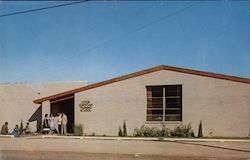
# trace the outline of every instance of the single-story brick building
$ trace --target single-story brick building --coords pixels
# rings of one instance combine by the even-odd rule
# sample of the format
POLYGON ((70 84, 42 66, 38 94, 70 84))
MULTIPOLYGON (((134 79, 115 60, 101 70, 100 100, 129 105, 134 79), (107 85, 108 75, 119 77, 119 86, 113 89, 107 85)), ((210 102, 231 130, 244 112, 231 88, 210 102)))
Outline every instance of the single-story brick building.
POLYGON ((54 94, 81 87, 87 85, 87 82, 83 81, 70 81, 66 82, 54 82, 32 83, 18 83, 0 84, 0 122, 1 126, 6 122, 8 122, 9 133, 14 129, 15 125, 20 125, 22 119, 24 125, 26 125, 26 122, 30 122, 31 130, 36 131, 36 120, 38 124, 40 122, 42 117, 36 117, 41 109, 40 105, 34 104, 32 100, 36 99, 54 94))
POLYGON ((42 114, 51 113, 56 114, 61 111, 68 115, 69 121, 68 127, 71 132, 74 124, 79 123, 84 124, 84 134, 109 135, 117 136, 119 125, 120 127, 125 119, 127 126, 128 134, 132 135, 135 128, 144 125, 160 127, 163 122, 167 128, 173 128, 178 125, 191 123, 195 133, 197 135, 199 122, 203 121, 203 134, 206 136, 230 136, 245 137, 249 136, 250 132, 250 79, 188 69, 181 68, 162 65, 156 67, 133 73, 90 85, 34 100, 34 103, 42 105, 42 114))

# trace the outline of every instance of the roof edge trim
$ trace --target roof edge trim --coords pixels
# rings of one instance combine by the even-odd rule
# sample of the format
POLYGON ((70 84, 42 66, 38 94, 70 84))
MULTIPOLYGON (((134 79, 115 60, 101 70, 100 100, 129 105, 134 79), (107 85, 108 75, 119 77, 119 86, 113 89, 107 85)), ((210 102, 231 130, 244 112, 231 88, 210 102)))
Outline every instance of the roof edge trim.
POLYGON ((225 75, 216 73, 200 71, 196 70, 182 68, 169 66, 164 65, 160 65, 160 66, 155 67, 132 73, 125 75, 121 76, 111 79, 100 82, 75 89, 60 93, 42 98, 34 100, 33 102, 37 104, 39 104, 45 101, 57 98, 63 96, 76 93, 94 88, 117 82, 128 79, 132 78, 146 74, 153 72, 155 72, 161 70, 167 70, 184 73, 189 74, 191 74, 201 76, 226 80, 238 82, 250 84, 250 79, 233 76, 225 75))

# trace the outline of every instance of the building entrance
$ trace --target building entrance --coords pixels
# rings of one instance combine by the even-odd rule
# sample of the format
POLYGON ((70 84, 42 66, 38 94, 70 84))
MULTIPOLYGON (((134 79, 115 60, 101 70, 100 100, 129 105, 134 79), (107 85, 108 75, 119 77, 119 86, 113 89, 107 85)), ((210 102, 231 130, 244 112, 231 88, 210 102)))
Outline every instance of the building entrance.
POLYGON ((52 113, 54 117, 58 116, 58 113, 64 113, 67 117, 68 118, 67 131, 69 133, 73 133, 74 123, 74 95, 70 95, 59 99, 55 99, 50 102, 51 103, 51 107, 50 109, 51 115, 52 113))

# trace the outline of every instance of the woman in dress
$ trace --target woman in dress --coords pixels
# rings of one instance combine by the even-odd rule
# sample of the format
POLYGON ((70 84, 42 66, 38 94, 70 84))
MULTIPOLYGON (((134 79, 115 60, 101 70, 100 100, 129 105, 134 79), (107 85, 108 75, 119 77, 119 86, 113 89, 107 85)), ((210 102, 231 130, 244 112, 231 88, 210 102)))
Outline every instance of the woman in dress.
POLYGON ((55 117, 54 119, 53 114, 51 114, 49 119, 50 125, 50 130, 53 135, 55 128, 55 117))
POLYGON ((45 114, 45 116, 43 122, 43 131, 41 131, 45 134, 48 134, 50 129, 49 128, 49 119, 48 114, 45 114))

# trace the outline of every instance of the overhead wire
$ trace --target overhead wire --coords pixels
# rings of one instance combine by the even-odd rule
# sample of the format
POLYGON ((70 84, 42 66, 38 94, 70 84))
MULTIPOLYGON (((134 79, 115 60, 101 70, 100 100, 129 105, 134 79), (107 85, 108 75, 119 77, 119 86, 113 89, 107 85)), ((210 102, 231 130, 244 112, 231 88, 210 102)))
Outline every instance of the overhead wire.
MULTIPOLYGON (((96 46, 91 47, 83 52, 79 53, 80 54, 75 54, 70 57, 67 57, 67 59, 72 58, 76 56, 78 56, 84 53, 86 53, 85 54, 102 46, 106 44, 116 40, 127 36, 132 34, 136 32, 138 32, 150 26, 165 20, 168 18, 169 18, 183 12, 188 9, 198 5, 205 1, 199 1, 194 3, 193 3, 183 8, 171 13, 161 17, 143 25, 138 27, 133 30, 126 32, 112 38, 99 43, 100 44, 94 45, 96 46)), ((43 68, 41 69, 44 70, 52 67, 54 66, 47 66, 43 68)), ((15 80, 13 81, 17 81, 21 79, 26 76, 22 76, 22 77, 15 80)), ((61 61, 57 63, 61 63, 63 61, 61 61)))
POLYGON ((9 13, 3 14, 0 15, 0 18, 11 16, 21 14, 32 12, 40 11, 45 10, 56 8, 62 7, 66 6, 73 5, 89 1, 90 0, 83 0, 79 1, 67 3, 56 5, 44 7, 33 9, 21 11, 9 13))

